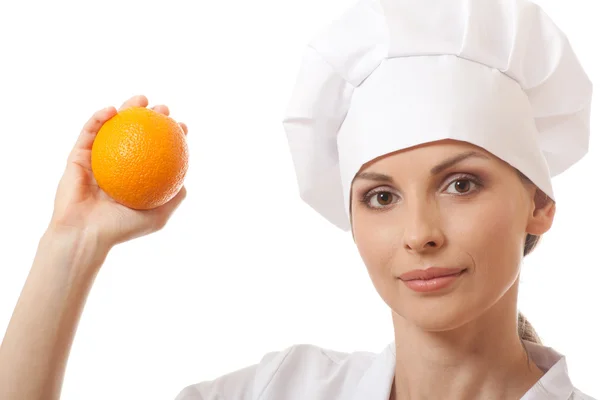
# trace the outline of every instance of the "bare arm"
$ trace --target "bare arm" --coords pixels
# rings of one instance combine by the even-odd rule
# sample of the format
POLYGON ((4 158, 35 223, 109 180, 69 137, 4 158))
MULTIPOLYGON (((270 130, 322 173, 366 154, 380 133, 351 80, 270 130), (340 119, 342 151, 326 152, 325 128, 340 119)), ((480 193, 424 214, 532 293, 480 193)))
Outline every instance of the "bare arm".
MULTIPOLYGON (((95 278, 110 249, 117 244, 161 230, 187 194, 184 186, 168 203, 154 209, 141 211, 130 209, 116 202, 101 190, 94 178, 91 166, 91 148, 98 131, 104 123, 116 114, 117 110, 111 107, 95 113, 84 126, 68 159, 65 171, 58 186, 51 223, 39 242, 36 256, 0 347, 0 400, 59 400, 69 354, 80 317, 95 278)), ((125 102, 120 109, 134 106, 145 107, 149 104, 146 96, 136 96, 125 102)), ((155 111, 168 115, 169 111, 165 105, 154 106, 155 111)), ((187 134, 187 127, 181 123, 183 131, 187 134)))
POLYGON ((39 242, 38 249, 31 269, 15 309, 0 349, 0 398, 6 400, 59 399, 68 357, 80 317, 88 295, 97 273, 108 252, 98 248, 92 239, 74 230, 56 230, 49 228, 39 242))

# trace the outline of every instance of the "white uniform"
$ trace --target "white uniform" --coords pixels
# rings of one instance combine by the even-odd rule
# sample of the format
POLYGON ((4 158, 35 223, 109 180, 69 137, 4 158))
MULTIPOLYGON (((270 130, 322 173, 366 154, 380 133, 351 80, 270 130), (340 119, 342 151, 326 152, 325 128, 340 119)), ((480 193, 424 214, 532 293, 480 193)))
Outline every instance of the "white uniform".
MULTIPOLYGON (((346 231, 350 230, 349 201, 351 181, 363 164, 379 156, 423 143, 447 138, 469 142, 485 149, 519 170, 555 201, 551 179, 575 164, 588 152, 592 85, 564 34, 537 5, 526 0, 359 0, 355 5, 312 40, 306 50, 291 100, 283 121, 296 171, 300 194, 303 200, 333 224, 346 231)), ((185 388, 176 400, 388 400, 395 367, 395 349, 392 344, 378 354, 362 352, 345 354, 307 345, 297 345, 280 352, 269 353, 258 364, 216 379, 185 388)), ((568 376, 565 358, 550 348, 528 343, 532 359, 546 374, 522 399, 527 400, 579 400, 592 399, 573 387, 568 376)))
MULTIPOLYGON (((389 400, 394 374, 396 354, 394 344, 390 343, 380 354, 366 352, 344 353, 328 350, 311 345, 296 345, 279 352, 267 353, 259 363, 212 380, 189 386, 180 392, 175 400, 389 400)), ((525 400, 595 400, 574 387, 569 379, 565 357, 551 348, 529 342, 525 342, 532 361, 546 374, 520 399, 525 400)))

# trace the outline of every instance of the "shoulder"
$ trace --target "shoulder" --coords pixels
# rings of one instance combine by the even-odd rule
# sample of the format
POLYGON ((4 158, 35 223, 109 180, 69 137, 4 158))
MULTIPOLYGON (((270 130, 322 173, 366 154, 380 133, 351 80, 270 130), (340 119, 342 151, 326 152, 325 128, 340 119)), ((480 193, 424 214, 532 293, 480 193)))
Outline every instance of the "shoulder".
POLYGON ((357 382, 371 364, 376 355, 375 353, 359 351, 349 353, 332 350, 309 344, 297 344, 281 350, 266 353, 258 363, 217 378, 213 380, 201 382, 184 388, 175 399, 180 400, 238 399, 243 400, 286 398, 296 396, 317 399, 316 393, 321 393, 324 385, 328 385, 328 390, 338 391, 349 382, 357 382))
POLYGON ((288 392, 293 393, 293 388, 299 386, 317 389, 319 382, 331 384, 331 388, 340 389, 347 382, 357 382, 369 367, 376 355, 373 353, 361 351, 351 352, 340 352, 308 344, 299 344, 291 347, 282 352, 269 354, 263 359, 262 367, 257 375, 257 380, 266 392, 284 394, 288 392))
POLYGON ((340 367, 345 368, 356 368, 361 369, 361 366, 367 365, 376 357, 375 353, 363 351, 347 352, 342 352, 329 349, 310 344, 296 344, 281 351, 268 353, 263 358, 261 363, 265 365, 278 366, 279 368, 296 364, 310 366, 311 370, 325 372, 336 370, 340 367))
POLYGON ((575 388, 569 400, 597 400, 592 397, 580 391, 579 389, 575 388))

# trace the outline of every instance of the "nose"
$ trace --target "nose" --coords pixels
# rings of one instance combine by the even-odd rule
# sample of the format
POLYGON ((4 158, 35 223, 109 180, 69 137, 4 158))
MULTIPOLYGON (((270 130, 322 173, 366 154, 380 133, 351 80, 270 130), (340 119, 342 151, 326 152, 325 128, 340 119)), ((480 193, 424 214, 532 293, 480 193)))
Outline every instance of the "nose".
POLYGON ((445 241, 444 235, 440 226, 440 222, 439 210, 434 202, 428 202, 421 199, 418 201, 414 201, 412 206, 406 206, 406 213, 403 213, 401 224, 404 226, 403 241, 404 248, 408 251, 418 253, 433 251, 442 247, 445 241))

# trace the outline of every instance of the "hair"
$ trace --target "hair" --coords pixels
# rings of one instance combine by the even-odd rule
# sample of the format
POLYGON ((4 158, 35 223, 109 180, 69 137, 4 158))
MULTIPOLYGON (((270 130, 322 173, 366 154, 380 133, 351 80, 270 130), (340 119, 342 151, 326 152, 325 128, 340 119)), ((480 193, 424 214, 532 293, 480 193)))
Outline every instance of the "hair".
MULTIPOLYGON (((530 341, 539 344, 543 344, 541 339, 532 325, 520 311, 518 313, 518 333, 521 341, 530 341)), ((527 234, 525 242, 523 256, 525 257, 533 251, 539 242, 541 237, 537 235, 527 234)), ((535 198, 536 202, 540 200, 544 206, 548 202, 554 201, 537 187, 535 198)), ((532 181, 523 174, 522 172, 515 168, 515 170, 523 182, 528 185, 534 185, 532 181)))
MULTIPOLYGON (((522 341, 528 341, 533 342, 538 344, 542 344, 542 341, 530 322, 526 318, 519 310, 518 315, 518 332, 519 336, 522 341)), ((534 249, 540 240, 540 236, 529 234, 528 233, 525 241, 524 254, 522 255, 526 256, 534 249)))

